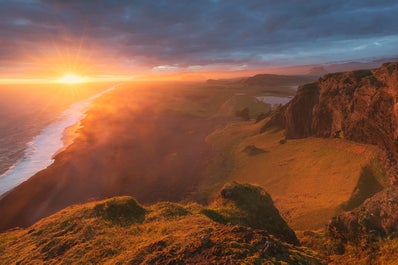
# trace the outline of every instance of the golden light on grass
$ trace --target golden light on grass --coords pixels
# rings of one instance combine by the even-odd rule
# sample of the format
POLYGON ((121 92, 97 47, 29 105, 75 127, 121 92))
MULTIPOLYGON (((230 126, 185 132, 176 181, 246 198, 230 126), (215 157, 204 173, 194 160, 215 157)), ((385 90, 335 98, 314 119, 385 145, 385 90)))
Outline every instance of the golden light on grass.
POLYGON ((67 84, 79 84, 87 82, 86 78, 78 75, 69 73, 70 74, 66 74, 62 77, 58 79, 59 84, 60 83, 67 84))

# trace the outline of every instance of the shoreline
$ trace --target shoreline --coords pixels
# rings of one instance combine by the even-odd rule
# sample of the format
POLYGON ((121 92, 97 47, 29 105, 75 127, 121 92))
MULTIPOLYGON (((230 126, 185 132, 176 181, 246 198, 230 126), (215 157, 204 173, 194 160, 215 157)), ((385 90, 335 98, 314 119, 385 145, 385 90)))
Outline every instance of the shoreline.
POLYGON ((92 102, 101 96, 115 89, 116 84, 92 96, 72 104, 58 116, 56 120, 43 128, 31 141, 27 143, 22 156, 19 160, 8 168, 5 172, 0 175, 0 199, 16 187, 27 180, 38 172, 53 164, 55 156, 71 145, 78 135, 78 131, 81 126, 81 120, 85 118, 92 102))

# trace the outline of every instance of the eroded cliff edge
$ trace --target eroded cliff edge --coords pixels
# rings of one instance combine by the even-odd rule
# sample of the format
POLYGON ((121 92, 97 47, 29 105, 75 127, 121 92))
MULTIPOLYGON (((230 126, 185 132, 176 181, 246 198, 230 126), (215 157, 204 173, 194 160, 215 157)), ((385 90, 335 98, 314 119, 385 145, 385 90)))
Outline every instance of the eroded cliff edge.
POLYGON ((295 97, 285 106, 279 109, 262 129, 262 131, 272 126, 285 127, 287 139, 293 139, 311 137, 342 138, 358 142, 377 145, 386 151, 385 163, 391 183, 396 183, 398 178, 396 162, 398 155, 398 62, 384 64, 379 68, 371 70, 362 70, 347 72, 328 74, 316 82, 300 86, 295 97))

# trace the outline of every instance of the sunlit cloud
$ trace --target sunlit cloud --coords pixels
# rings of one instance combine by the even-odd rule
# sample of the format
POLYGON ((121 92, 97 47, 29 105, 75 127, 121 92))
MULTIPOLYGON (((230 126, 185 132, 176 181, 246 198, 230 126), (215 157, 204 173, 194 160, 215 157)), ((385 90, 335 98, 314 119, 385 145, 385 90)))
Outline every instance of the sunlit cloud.
POLYGON ((96 3, 89 1, 38 0, 29 2, 19 1, 0 1, 0 77, 27 76, 51 76, 55 78, 67 72, 75 72, 81 75, 135 75, 150 72, 195 71, 213 70, 218 67, 228 70, 261 68, 273 66, 295 65, 309 63, 329 62, 335 60, 354 60, 367 58, 395 56, 398 36, 398 4, 394 1, 323 1, 311 0, 303 4, 298 0, 287 5, 279 1, 246 1, 242 0, 220 1, 207 0, 199 1, 177 1, 172 4, 167 0, 151 1, 103 1, 96 3))

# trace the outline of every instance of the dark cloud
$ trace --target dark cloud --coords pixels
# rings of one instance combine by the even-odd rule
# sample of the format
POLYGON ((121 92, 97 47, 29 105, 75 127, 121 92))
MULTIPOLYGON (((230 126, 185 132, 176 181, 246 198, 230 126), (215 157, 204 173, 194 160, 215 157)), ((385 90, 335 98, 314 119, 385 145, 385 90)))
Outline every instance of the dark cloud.
POLYGON ((271 1, 257 0, 212 0, 190 1, 183 0, 99 1, 28 0, 0 1, 0 62, 8 60, 12 57, 16 60, 25 60, 27 52, 34 51, 39 58, 47 48, 49 53, 55 47, 68 47, 73 51, 80 50, 80 56, 90 56, 106 69, 108 64, 117 64, 126 70, 130 67, 150 69, 160 65, 179 67, 220 65, 233 67, 244 64, 257 67, 278 64, 282 65, 356 59, 373 56, 377 57, 392 55, 398 42, 398 5, 397 1, 345 0, 326 1, 312 0, 271 1))

